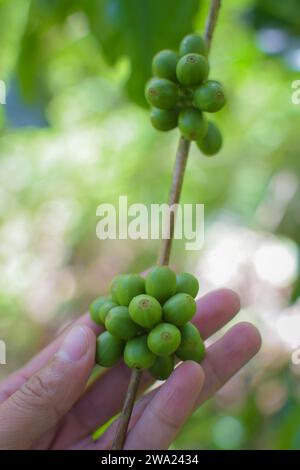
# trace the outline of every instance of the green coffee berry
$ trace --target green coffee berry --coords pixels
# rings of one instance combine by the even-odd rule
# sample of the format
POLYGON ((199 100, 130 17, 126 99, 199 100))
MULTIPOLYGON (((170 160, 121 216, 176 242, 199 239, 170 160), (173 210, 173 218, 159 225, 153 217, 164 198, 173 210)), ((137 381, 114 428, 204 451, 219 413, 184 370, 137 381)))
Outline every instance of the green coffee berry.
POLYGON ((177 76, 178 81, 183 85, 188 87, 193 86, 200 85, 203 81, 207 79, 209 71, 209 66, 208 62, 204 56, 197 54, 191 54, 184 55, 178 62, 176 70, 177 76))
POLYGON ((146 293, 151 296, 156 298, 159 302, 163 302, 173 295, 176 291, 176 276, 174 272, 170 268, 166 266, 156 266, 148 273, 146 277, 145 284, 146 293))
POLYGON ((89 308, 91 319, 97 324, 102 324, 102 323, 99 317, 99 308, 110 299, 107 297, 98 297, 92 302, 89 308))
POLYGON ((208 124, 208 129, 206 133, 203 138, 198 140, 197 143, 198 148, 207 156, 212 156, 218 153, 222 147, 223 141, 222 135, 218 127, 214 123, 210 122, 208 124))
POLYGON ((116 289, 120 279, 124 277, 126 275, 116 275, 112 280, 110 286, 110 292, 111 298, 114 302, 118 303, 118 301, 116 289))
POLYGON ((133 322, 129 315, 128 308, 124 306, 118 306, 111 309, 107 315, 105 321, 105 327, 110 333, 116 337, 121 339, 128 340, 138 335, 141 329, 137 324, 133 322))
POLYGON ((176 74, 176 68, 178 60, 178 56, 176 52, 171 50, 162 50, 155 55, 152 62, 152 68, 154 76, 171 80, 172 81, 177 81, 176 74))
POLYGON ((151 121, 152 124, 155 129, 162 131, 168 131, 173 129, 177 127, 178 121, 178 109, 163 110, 156 108, 152 108, 150 117, 151 121))
POLYGON ((181 42, 179 52, 181 57, 185 55, 190 53, 194 53, 202 55, 206 57, 208 52, 206 43, 205 41, 200 35, 196 34, 190 34, 186 36, 185 36, 181 42))
POLYGON ((124 360, 127 366, 131 368, 142 369, 147 369, 151 367, 154 363, 156 358, 154 354, 150 351, 147 345, 147 336, 141 336, 130 340, 127 342, 124 351, 124 360))
POLYGON ((205 354, 205 347, 204 343, 196 326, 191 323, 186 323, 181 329, 181 342, 179 347, 176 352, 176 356, 183 361, 188 360, 192 360, 196 362, 200 362, 204 358, 205 354))
POLYGON ((140 275, 136 274, 129 274, 123 275, 118 277, 114 286, 114 291, 119 304, 124 306, 128 306, 131 300, 136 296, 145 292, 145 280, 140 275))
POLYGON ((166 380, 171 374, 174 368, 175 363, 175 359, 173 355, 171 356, 163 356, 157 357, 153 365, 149 370, 150 374, 157 380, 166 380))
POLYGON ((199 290, 199 283, 198 281, 192 274, 188 273, 181 273, 176 276, 177 289, 176 292, 179 293, 184 293, 188 294, 194 298, 196 297, 199 290))
POLYGON ((208 124, 206 119, 202 113, 198 109, 191 107, 184 109, 180 112, 178 122, 179 128, 182 134, 186 139, 193 140, 200 140, 206 133, 208 128, 208 124))
POLYGON ((110 367, 116 364, 121 358, 123 351, 125 342, 117 338, 107 331, 106 331, 98 336, 96 343, 96 363, 101 366, 106 367, 110 367))
POLYGON ((137 296, 130 302, 129 307, 129 314, 132 320, 138 325, 142 326, 143 328, 150 329, 155 325, 160 322, 162 315, 162 310, 161 306, 157 300, 153 297, 149 295, 142 294, 142 295, 137 296))
POLYGON ((210 80, 198 87, 195 91, 194 98, 196 106, 202 111, 209 112, 216 112, 222 109, 226 103, 225 92, 224 87, 217 81, 210 80))
POLYGON ((111 309, 117 306, 118 304, 110 299, 108 299, 107 302, 103 303, 100 307, 98 311, 98 314, 101 324, 105 325, 105 320, 107 315, 111 309))
POLYGON ((178 348, 180 344, 181 340, 181 335, 180 331, 177 327, 172 324, 168 323, 161 323, 152 329, 148 336, 147 343, 149 348, 152 352, 158 356, 168 356, 174 353, 178 348))
POLYGON ((182 293, 178 293, 166 301, 166 302, 163 306, 163 320, 167 322, 171 323, 177 326, 181 326, 192 319, 196 311, 196 303, 192 296, 188 294, 182 293))
POLYGON ((157 108, 162 109, 171 109, 175 107, 177 102, 178 96, 178 91, 177 87, 174 83, 169 80, 161 78, 153 78, 149 80, 146 86, 146 98, 149 104, 157 108))

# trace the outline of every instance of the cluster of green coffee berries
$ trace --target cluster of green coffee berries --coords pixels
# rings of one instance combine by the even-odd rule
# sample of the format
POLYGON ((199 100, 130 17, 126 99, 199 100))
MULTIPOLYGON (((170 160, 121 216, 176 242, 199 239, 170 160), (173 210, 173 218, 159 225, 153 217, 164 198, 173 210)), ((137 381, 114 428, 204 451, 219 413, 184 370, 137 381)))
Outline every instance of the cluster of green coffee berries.
POLYGON ((110 367, 116 364, 123 356, 124 361, 129 368, 148 369, 155 379, 166 380, 173 370, 175 363, 175 356, 181 360, 192 360, 200 362, 205 355, 205 348, 198 329, 190 322, 196 311, 196 305, 195 298, 199 289, 198 281, 194 276, 188 273, 183 273, 176 275, 168 266, 156 266, 144 278, 137 274, 131 274, 119 275, 113 279, 110 289, 110 297, 100 297, 94 300, 90 307, 91 318, 98 324, 104 325, 105 331, 97 337, 96 363, 104 367, 110 367))
POLYGON ((222 146, 222 135, 216 124, 206 119, 204 112, 213 113, 222 109, 226 101, 224 88, 218 81, 208 80, 209 70, 209 64, 207 58, 208 53, 205 41, 200 35, 192 34, 185 37, 180 44, 179 53, 171 50, 162 50, 153 57, 152 67, 154 77, 147 83, 145 92, 148 103, 152 106, 151 115, 151 121, 154 128, 163 131, 170 131, 178 126, 181 133, 185 138, 196 142, 200 150, 206 155, 210 156, 216 154, 222 146))

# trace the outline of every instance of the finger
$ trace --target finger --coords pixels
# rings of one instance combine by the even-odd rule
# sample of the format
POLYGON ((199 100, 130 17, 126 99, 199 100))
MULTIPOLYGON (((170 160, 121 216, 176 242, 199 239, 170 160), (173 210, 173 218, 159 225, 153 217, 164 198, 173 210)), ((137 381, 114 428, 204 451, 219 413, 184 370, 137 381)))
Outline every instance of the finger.
POLYGON ((129 435, 125 445, 125 449, 133 449, 156 450, 168 448, 173 441, 188 417, 193 411, 200 391, 204 382, 204 373, 200 365, 191 361, 187 361, 179 366, 173 373, 168 381, 162 386, 149 403, 132 431, 129 435))
MULTIPOLYGON (((238 324, 233 327, 220 339, 208 348, 205 359, 201 362, 201 366, 204 372, 205 378, 204 384, 202 389, 198 391, 196 405, 199 406, 214 394, 232 377, 246 364, 250 361, 253 356, 259 351, 261 343, 261 338, 257 329, 249 323, 244 322, 238 324)), ((130 431, 128 435, 128 439, 135 435, 135 428, 145 409, 158 392, 159 387, 146 395, 136 404, 130 424, 130 431)), ((89 440, 84 440, 84 447, 90 449, 101 448, 111 448, 113 437, 118 422, 114 422, 103 436, 99 442, 94 443, 89 440)))
MULTIPOLYGON (((106 372, 99 381, 95 382, 86 392, 67 417, 64 426, 64 433, 62 431, 59 446, 67 446, 79 439, 92 432, 119 412, 122 405, 129 381, 130 375, 130 371, 123 364, 106 372)), ((212 334, 225 325, 229 320, 235 316, 238 311, 240 306, 239 299, 236 293, 228 289, 220 289, 206 295, 201 298, 197 301, 197 313, 195 317, 195 323, 201 332, 203 339, 212 334)), ((153 381, 148 374, 143 373, 143 379, 142 390, 146 388, 153 381)))
POLYGON ((70 330, 72 328, 76 325, 81 325, 90 328, 97 335, 101 332, 102 328, 94 323, 90 318, 89 314, 87 313, 74 322, 67 326, 55 340, 39 353, 24 366, 4 380, 0 384, 0 403, 7 399, 27 381, 34 374, 40 369, 46 365, 49 360, 58 350, 64 339, 70 330))
POLYGON ((198 328, 203 339, 206 339, 228 323, 240 310, 240 303, 239 296, 234 291, 224 288, 216 290, 205 295, 197 302, 197 311, 195 316, 193 322, 198 328))
POLYGON ((217 391, 258 352, 261 346, 261 337, 256 327, 247 322, 241 322, 230 329, 224 336, 209 347, 205 359, 201 362, 206 378, 204 386, 198 398, 198 405, 206 400, 217 391))
POLYGON ((72 406, 84 389, 85 385, 94 363, 95 347, 95 335, 90 329, 84 326, 75 326, 65 338, 59 350, 45 367, 35 374, 17 391, 8 399, 0 405, 0 420, 1 424, 0 435, 0 449, 28 449, 47 431, 51 429, 72 406))

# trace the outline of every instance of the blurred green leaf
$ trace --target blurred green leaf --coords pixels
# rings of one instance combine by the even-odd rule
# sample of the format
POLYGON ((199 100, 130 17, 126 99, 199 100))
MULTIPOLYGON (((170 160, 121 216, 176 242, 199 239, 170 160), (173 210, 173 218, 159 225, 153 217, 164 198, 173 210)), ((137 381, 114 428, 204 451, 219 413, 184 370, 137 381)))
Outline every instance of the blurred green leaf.
POLYGON ((127 88, 130 98, 140 104, 145 106, 144 93, 144 86, 151 73, 151 61, 154 53, 163 48, 172 48, 177 49, 179 42, 183 35, 193 30, 193 20, 200 5, 199 0, 167 0, 119 0, 89 0, 88 13, 92 31, 99 41, 106 58, 111 65, 115 64, 117 60, 124 56, 129 57, 131 68, 130 76, 127 84, 127 88))
POLYGON ((252 14, 252 18, 255 26, 260 27, 268 25, 271 26, 282 26, 291 31, 299 33, 300 27, 299 0, 265 0, 262 2, 259 0, 255 0, 252 14))

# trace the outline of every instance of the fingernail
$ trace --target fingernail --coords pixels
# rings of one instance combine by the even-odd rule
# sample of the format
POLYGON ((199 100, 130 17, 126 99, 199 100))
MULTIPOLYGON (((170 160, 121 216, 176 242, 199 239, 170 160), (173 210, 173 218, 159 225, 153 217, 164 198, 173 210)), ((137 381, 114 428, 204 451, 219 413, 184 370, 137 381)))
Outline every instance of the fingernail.
POLYGON ((75 326, 67 335, 64 340, 57 354, 65 359, 75 362, 80 360, 85 354, 88 346, 86 330, 80 326, 75 326))

